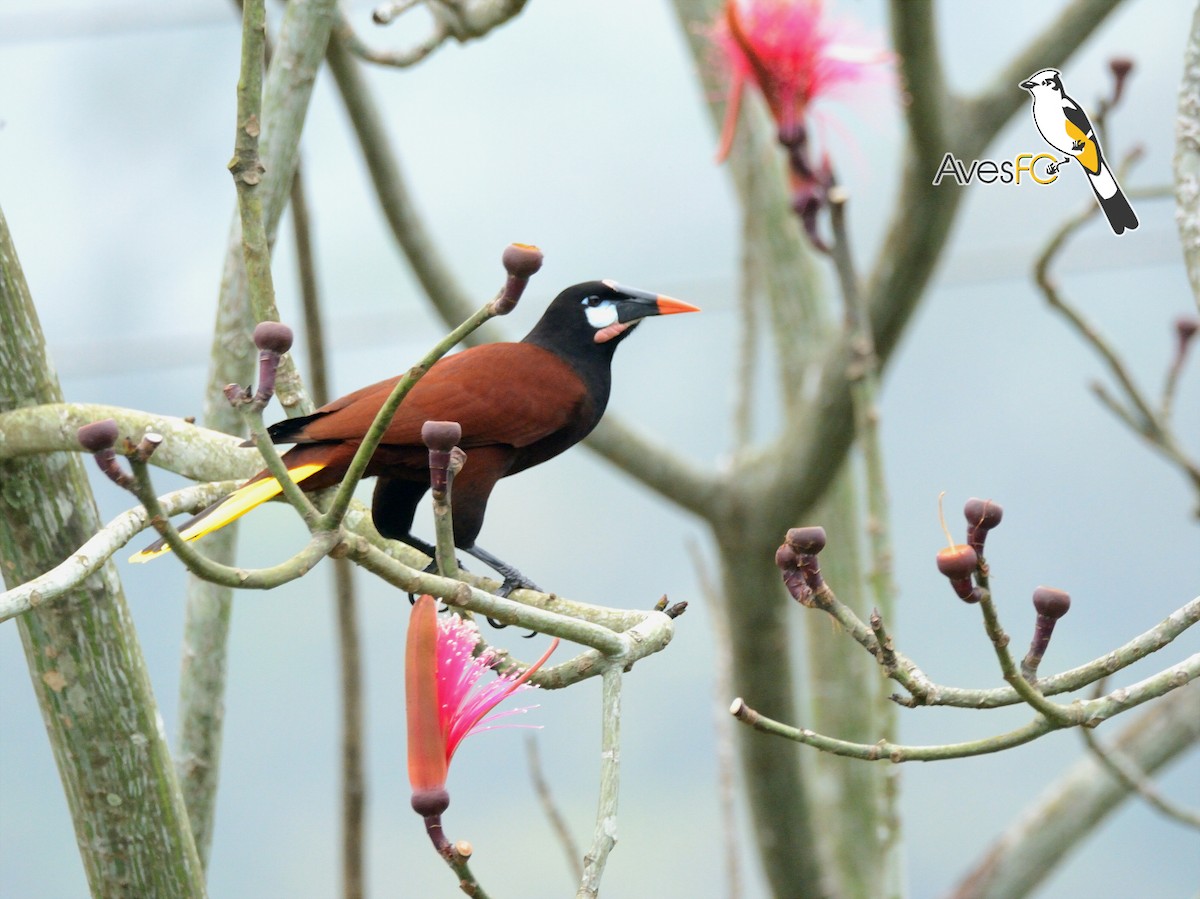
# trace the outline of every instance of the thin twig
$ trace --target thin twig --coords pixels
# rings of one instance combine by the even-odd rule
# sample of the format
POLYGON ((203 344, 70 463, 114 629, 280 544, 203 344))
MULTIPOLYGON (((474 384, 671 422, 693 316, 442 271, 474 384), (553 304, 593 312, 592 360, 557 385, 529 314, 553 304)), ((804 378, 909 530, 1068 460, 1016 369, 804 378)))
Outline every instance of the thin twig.
POLYGON ((863 455, 867 501, 866 526, 871 562, 868 580, 880 615, 893 618, 895 589, 892 577, 892 554, 888 524, 889 518, 887 489, 879 424, 878 400, 880 385, 879 360, 875 350, 869 314, 851 252, 845 221, 848 194, 838 185, 829 191, 830 214, 833 239, 831 253, 841 290, 845 312, 848 343, 854 359, 846 371, 850 380, 856 433, 863 455))
POLYGON ((911 761, 937 761, 992 753, 1024 744, 1055 730, 1073 726, 1092 727, 1132 708, 1185 686, 1200 675, 1200 652, 1137 683, 1093 700, 1075 703, 1068 718, 1056 722, 1041 714, 1028 724, 1018 729, 978 740, 960 743, 926 746, 907 746, 882 740, 874 744, 855 743, 830 737, 807 729, 784 724, 762 715, 748 706, 739 696, 729 710, 738 720, 761 731, 774 734, 832 754, 869 761, 887 760, 896 763, 911 761))
POLYGON ((574 882, 581 881, 583 874, 582 855, 566 821, 558 807, 543 771, 536 737, 531 735, 526 738, 526 744, 528 767, 536 795, 556 837, 565 854, 574 882))
POLYGON ((365 820, 366 791, 363 730, 364 724, 363 665, 353 564, 348 559, 333 559, 342 714, 341 750, 342 874, 344 899, 356 899, 365 895, 365 851, 367 842, 365 820))
POLYGON ((428 35, 410 47, 402 50, 384 50, 371 47, 347 24, 339 30, 339 34, 349 52, 365 62, 396 68, 406 68, 421 62, 451 37, 449 29, 441 22, 435 22, 428 35))
POLYGON ((1021 674, 1008 648, 1009 638, 1002 628, 990 591, 985 587, 981 592, 979 604, 987 633, 992 645, 1004 678, 1027 704, 1058 726, 1068 726, 1079 722, 1072 710, 1049 701, 1021 674))
MULTIPOLYGON (((462 464, 460 455, 458 463, 452 462, 446 474, 445 490, 435 489, 431 490, 435 535, 435 563, 440 576, 457 579, 460 574, 454 539, 452 497, 455 469, 462 464)), ((462 453, 456 447, 454 453, 462 453)))
MULTIPOLYGON (((468 0, 427 0, 425 5, 433 19, 433 26, 428 35, 410 47, 402 50, 379 50, 371 47, 355 33, 351 25, 344 20, 338 32, 349 51, 366 62, 397 68, 409 67, 423 60, 452 37, 461 43, 482 37, 515 17, 524 7, 528 0, 491 0, 473 3, 468 0)), ((404 13, 422 4, 409 0, 392 0, 376 7, 372 17, 377 25, 387 25, 404 13)))
MULTIPOLYGON (((1061 862, 1129 796, 1126 786, 1113 778, 1099 776, 1093 759, 1084 755, 1027 805, 969 868, 951 895, 955 899, 980 899, 999 896, 1029 896, 1061 866, 1061 862)), ((1194 688, 1176 691, 1154 703, 1119 732, 1113 744, 1143 770, 1151 774, 1196 745, 1200 720, 1200 692, 1194 688)))
POLYGON ((289 559, 277 565, 258 569, 247 569, 221 564, 199 553, 193 544, 183 539, 166 514, 153 488, 146 463, 131 459, 135 482, 131 489, 149 513, 151 522, 160 535, 188 570, 207 580, 218 584, 245 589, 270 589, 301 577, 337 546, 342 537, 341 531, 316 531, 306 545, 289 559))
MULTIPOLYGON (((444 578, 430 572, 419 571, 402 564, 364 538, 347 535, 336 552, 348 555, 368 570, 409 593, 432 595, 452 605, 493 618, 506 624, 516 625, 588 646, 608 655, 629 653, 635 628, 622 634, 615 633, 605 627, 485 592, 463 581, 444 578)), ((669 624, 670 619, 660 613, 650 612, 643 623, 661 618, 669 624)))
POLYGON ((733 448, 735 453, 743 451, 751 445, 754 431, 754 407, 757 394, 755 390, 759 356, 758 350, 760 326, 757 298, 758 272, 752 251, 748 232, 753 219, 747 215, 743 220, 740 287, 737 298, 740 326, 740 335, 738 343, 737 382, 733 415, 733 448))
POLYGON ((600 789, 595 829, 591 846, 584 860, 584 870, 575 899, 595 899, 599 895, 601 878, 609 855, 616 842, 620 760, 620 697, 624 662, 618 659, 610 659, 603 670, 601 764, 600 789))
MULTIPOLYGON (((6 621, 59 597, 76 588, 88 577, 101 569, 117 550, 150 525, 148 512, 140 506, 120 514, 100 529, 73 553, 53 568, 36 577, 0 594, 0 622, 6 621)), ((229 491, 238 482, 219 482, 209 484, 195 485, 164 495, 161 499, 163 509, 169 514, 194 511, 204 507, 229 491)))
POLYGON ((926 746, 902 745, 883 740, 873 744, 854 743, 826 736, 807 729, 786 725, 760 714, 739 698, 735 700, 729 711, 740 721, 758 730, 786 738, 832 754, 867 761, 889 761, 897 764, 910 761, 933 761, 968 757, 1002 751, 1027 743, 1056 729, 1054 724, 1040 716, 1021 728, 991 737, 967 742, 926 746))
POLYGON ((1200 313, 1200 178, 1196 177, 1200 169, 1200 8, 1193 13, 1185 46, 1175 127, 1176 134, 1173 168, 1175 219, 1179 235, 1179 242, 1196 310, 1200 313))
POLYGON ((731 899, 739 899, 743 892, 739 857, 738 830, 736 822, 736 795, 737 781, 734 730, 725 713, 725 699, 734 693, 733 679, 731 635, 722 604, 722 598, 704 558, 696 544, 689 544, 689 549, 699 581, 702 594, 707 600, 713 625, 714 647, 714 677, 716 716, 716 758, 718 773, 718 795, 727 878, 726 895, 731 899))
MULTIPOLYGON (((1090 203, 1082 211, 1064 222, 1051 236, 1035 264, 1035 280, 1050 307, 1059 313, 1100 358, 1120 388, 1130 407, 1126 408, 1110 396, 1102 385, 1095 384, 1092 388, 1104 405, 1137 434, 1143 437, 1164 456, 1177 466, 1200 493, 1200 465, 1183 451, 1169 423, 1169 404, 1157 412, 1147 397, 1137 385, 1123 360, 1099 331, 1062 292, 1050 269, 1070 238, 1085 224, 1098 214, 1098 204, 1090 203)), ((1141 191, 1130 191, 1131 196, 1152 198, 1166 195, 1165 187, 1141 191)), ((1129 164, 1122 164, 1119 174, 1123 176, 1129 164)))
MULTIPOLYGON (((347 558, 333 559, 333 569, 342 720, 341 737, 342 899, 361 899, 365 894, 365 812, 366 796, 363 727, 364 709, 361 642, 358 623, 358 608, 353 565, 347 558)), ((301 165, 298 161, 291 191, 291 209, 304 322, 305 343, 309 352, 309 378, 312 396, 318 406, 330 400, 329 376, 310 216, 301 165)))
MULTIPOLYGON (((1200 595, 1189 601, 1155 626, 1099 658, 1070 670, 1038 680, 1038 690, 1043 697, 1080 689, 1129 666, 1166 646, 1200 620, 1200 595)), ((983 709, 1011 705, 1025 700, 1013 686, 979 690, 940 685, 932 682, 915 662, 893 647, 889 664, 880 664, 885 674, 913 694, 910 700, 892 697, 902 705, 925 705, 983 709)), ((829 614, 841 625, 843 631, 877 659, 890 657, 881 651, 878 633, 887 636, 882 624, 869 627, 825 585, 811 595, 812 606, 829 614)))
POLYGON ((1101 744, 1095 733, 1090 728, 1082 728, 1078 731, 1089 749, 1099 762, 1119 781, 1123 783, 1127 789, 1139 795, 1143 800, 1166 816, 1190 827, 1200 829, 1200 813, 1194 812, 1168 800, 1156 789, 1140 768, 1118 749, 1101 744))
POLYGON ((279 320, 270 265, 270 250, 264 219, 263 200, 257 189, 263 180, 265 169, 259 153, 259 140, 262 128, 262 103, 263 65, 265 50, 265 7, 263 0, 246 0, 243 9, 241 65, 237 93, 237 123, 234 155, 229 167, 237 189, 242 235, 242 251, 250 292, 251 306, 258 321, 279 320))

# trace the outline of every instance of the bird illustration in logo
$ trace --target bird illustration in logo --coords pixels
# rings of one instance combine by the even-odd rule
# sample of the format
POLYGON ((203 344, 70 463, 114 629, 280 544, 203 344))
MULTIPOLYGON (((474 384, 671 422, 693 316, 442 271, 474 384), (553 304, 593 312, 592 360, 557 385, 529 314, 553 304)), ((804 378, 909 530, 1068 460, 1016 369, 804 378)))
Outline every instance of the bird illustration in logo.
POLYGON ((1059 70, 1043 68, 1018 85, 1029 91, 1033 98, 1032 111, 1035 124, 1042 136, 1053 148, 1068 155, 1047 168, 1051 175, 1072 158, 1077 160, 1087 175, 1092 190, 1114 233, 1118 235, 1138 227, 1137 217, 1106 162, 1097 136, 1083 108, 1064 91, 1059 70))

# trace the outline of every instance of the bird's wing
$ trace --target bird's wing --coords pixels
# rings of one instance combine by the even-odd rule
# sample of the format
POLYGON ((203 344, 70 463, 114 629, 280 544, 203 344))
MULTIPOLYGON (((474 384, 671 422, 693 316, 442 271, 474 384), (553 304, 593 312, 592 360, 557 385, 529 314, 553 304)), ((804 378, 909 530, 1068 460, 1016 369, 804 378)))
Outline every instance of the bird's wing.
MULTIPOLYGON (((587 398, 586 387, 571 367, 557 355, 536 345, 522 343, 495 343, 479 346, 442 359, 408 393, 384 435, 383 445, 421 446, 420 429, 427 420, 456 420, 463 429, 462 448, 497 444, 524 447, 564 428, 587 398)), ((398 381, 398 376, 368 386, 329 403, 310 416, 280 422, 270 430, 275 442, 331 442, 361 439, 398 381)))
POLYGON ((1063 109, 1066 119, 1065 127, 1068 137, 1073 141, 1084 146, 1074 154, 1081 165, 1095 175, 1099 170, 1099 152, 1092 126, 1085 111, 1069 98, 1064 98, 1063 109))

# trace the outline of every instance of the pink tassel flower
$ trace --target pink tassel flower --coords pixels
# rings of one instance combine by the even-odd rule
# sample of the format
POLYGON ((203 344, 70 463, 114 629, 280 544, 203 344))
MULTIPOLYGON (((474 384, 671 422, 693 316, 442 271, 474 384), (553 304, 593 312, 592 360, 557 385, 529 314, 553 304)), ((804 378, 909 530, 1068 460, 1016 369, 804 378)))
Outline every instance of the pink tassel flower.
POLYGON ((479 638, 476 630, 456 614, 438 617, 435 600, 426 594, 416 601, 411 615, 406 648, 406 704, 408 731, 408 760, 413 809, 427 818, 427 825, 436 824, 437 834, 429 828, 436 845, 440 843, 440 819, 440 815, 450 804, 446 785, 449 763, 462 740, 470 734, 488 729, 487 723, 519 710, 488 715, 501 701, 518 691, 532 688, 525 681, 545 663, 560 641, 554 639, 543 657, 518 676, 504 674, 480 687, 479 683, 496 658, 489 652, 473 656, 479 638))
POLYGON ((746 84, 758 87, 776 123, 778 141, 786 151, 792 206, 813 246, 824 253, 831 249, 819 232, 818 216, 828 203, 831 190, 837 181, 828 154, 817 155, 809 138, 810 108, 820 99, 840 95, 846 88, 872 79, 890 81, 893 56, 881 46, 859 37, 857 27, 849 21, 839 21, 826 16, 821 0, 726 0, 723 16, 714 24, 712 36, 729 72, 729 96, 717 157, 719 162, 729 156, 746 84))
POLYGON ((857 24, 847 19, 837 20, 827 15, 821 0, 751 0, 743 4, 727 0, 722 18, 714 25, 713 38, 727 65, 730 79, 727 109, 718 152, 718 162, 728 157, 742 98, 747 83, 759 88, 785 141, 803 127, 810 106, 819 99, 845 94, 845 88, 874 80, 890 81, 893 55, 882 46, 862 36, 857 24))

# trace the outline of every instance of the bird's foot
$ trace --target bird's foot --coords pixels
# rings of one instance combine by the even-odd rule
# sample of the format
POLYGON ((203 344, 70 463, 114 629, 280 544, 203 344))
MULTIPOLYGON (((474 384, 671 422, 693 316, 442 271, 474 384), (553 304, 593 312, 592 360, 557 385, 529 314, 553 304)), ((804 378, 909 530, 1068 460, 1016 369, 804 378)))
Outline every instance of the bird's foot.
MULTIPOLYGON (((431 560, 422 571, 429 574, 439 574, 436 560, 431 560)), ((415 603, 416 596, 411 592, 407 594, 410 605, 415 603)), ((443 606, 438 613, 442 613, 448 610, 449 606, 443 606)), ((462 569, 461 563, 458 563, 460 570, 462 569)))
POLYGON ((514 569, 510 573, 506 574, 500 587, 495 591, 495 595, 506 599, 514 590, 521 589, 527 589, 539 592, 545 592, 535 583, 530 580, 514 569))
MULTIPOLYGON (((540 587, 514 567, 477 546, 469 547, 463 550, 478 559, 502 576, 503 580, 501 586, 495 591, 495 595, 506 599, 515 589, 528 589, 543 593, 540 587)), ((506 627, 504 623, 488 618, 489 623, 498 628, 506 627)), ((530 632, 526 637, 536 636, 536 632, 530 632)))
MULTIPOLYGON (((500 587, 495 591, 495 595, 506 599, 515 589, 528 589, 540 592, 544 592, 534 583, 514 569, 511 569, 511 573, 505 576, 504 580, 500 587)), ((506 627, 508 625, 488 617, 489 624, 498 629, 506 627)), ((532 631, 523 637, 530 638, 537 635, 537 631, 532 631)))
POLYGON ((1073 152, 1078 153, 1083 151, 1086 145, 1085 141, 1079 140, 1074 140, 1072 147, 1073 152))
POLYGON ((517 569, 478 546, 472 546, 463 550, 491 568, 502 577, 503 581, 499 589, 494 594, 501 597, 507 597, 516 589, 528 589, 543 593, 541 588, 517 569))

